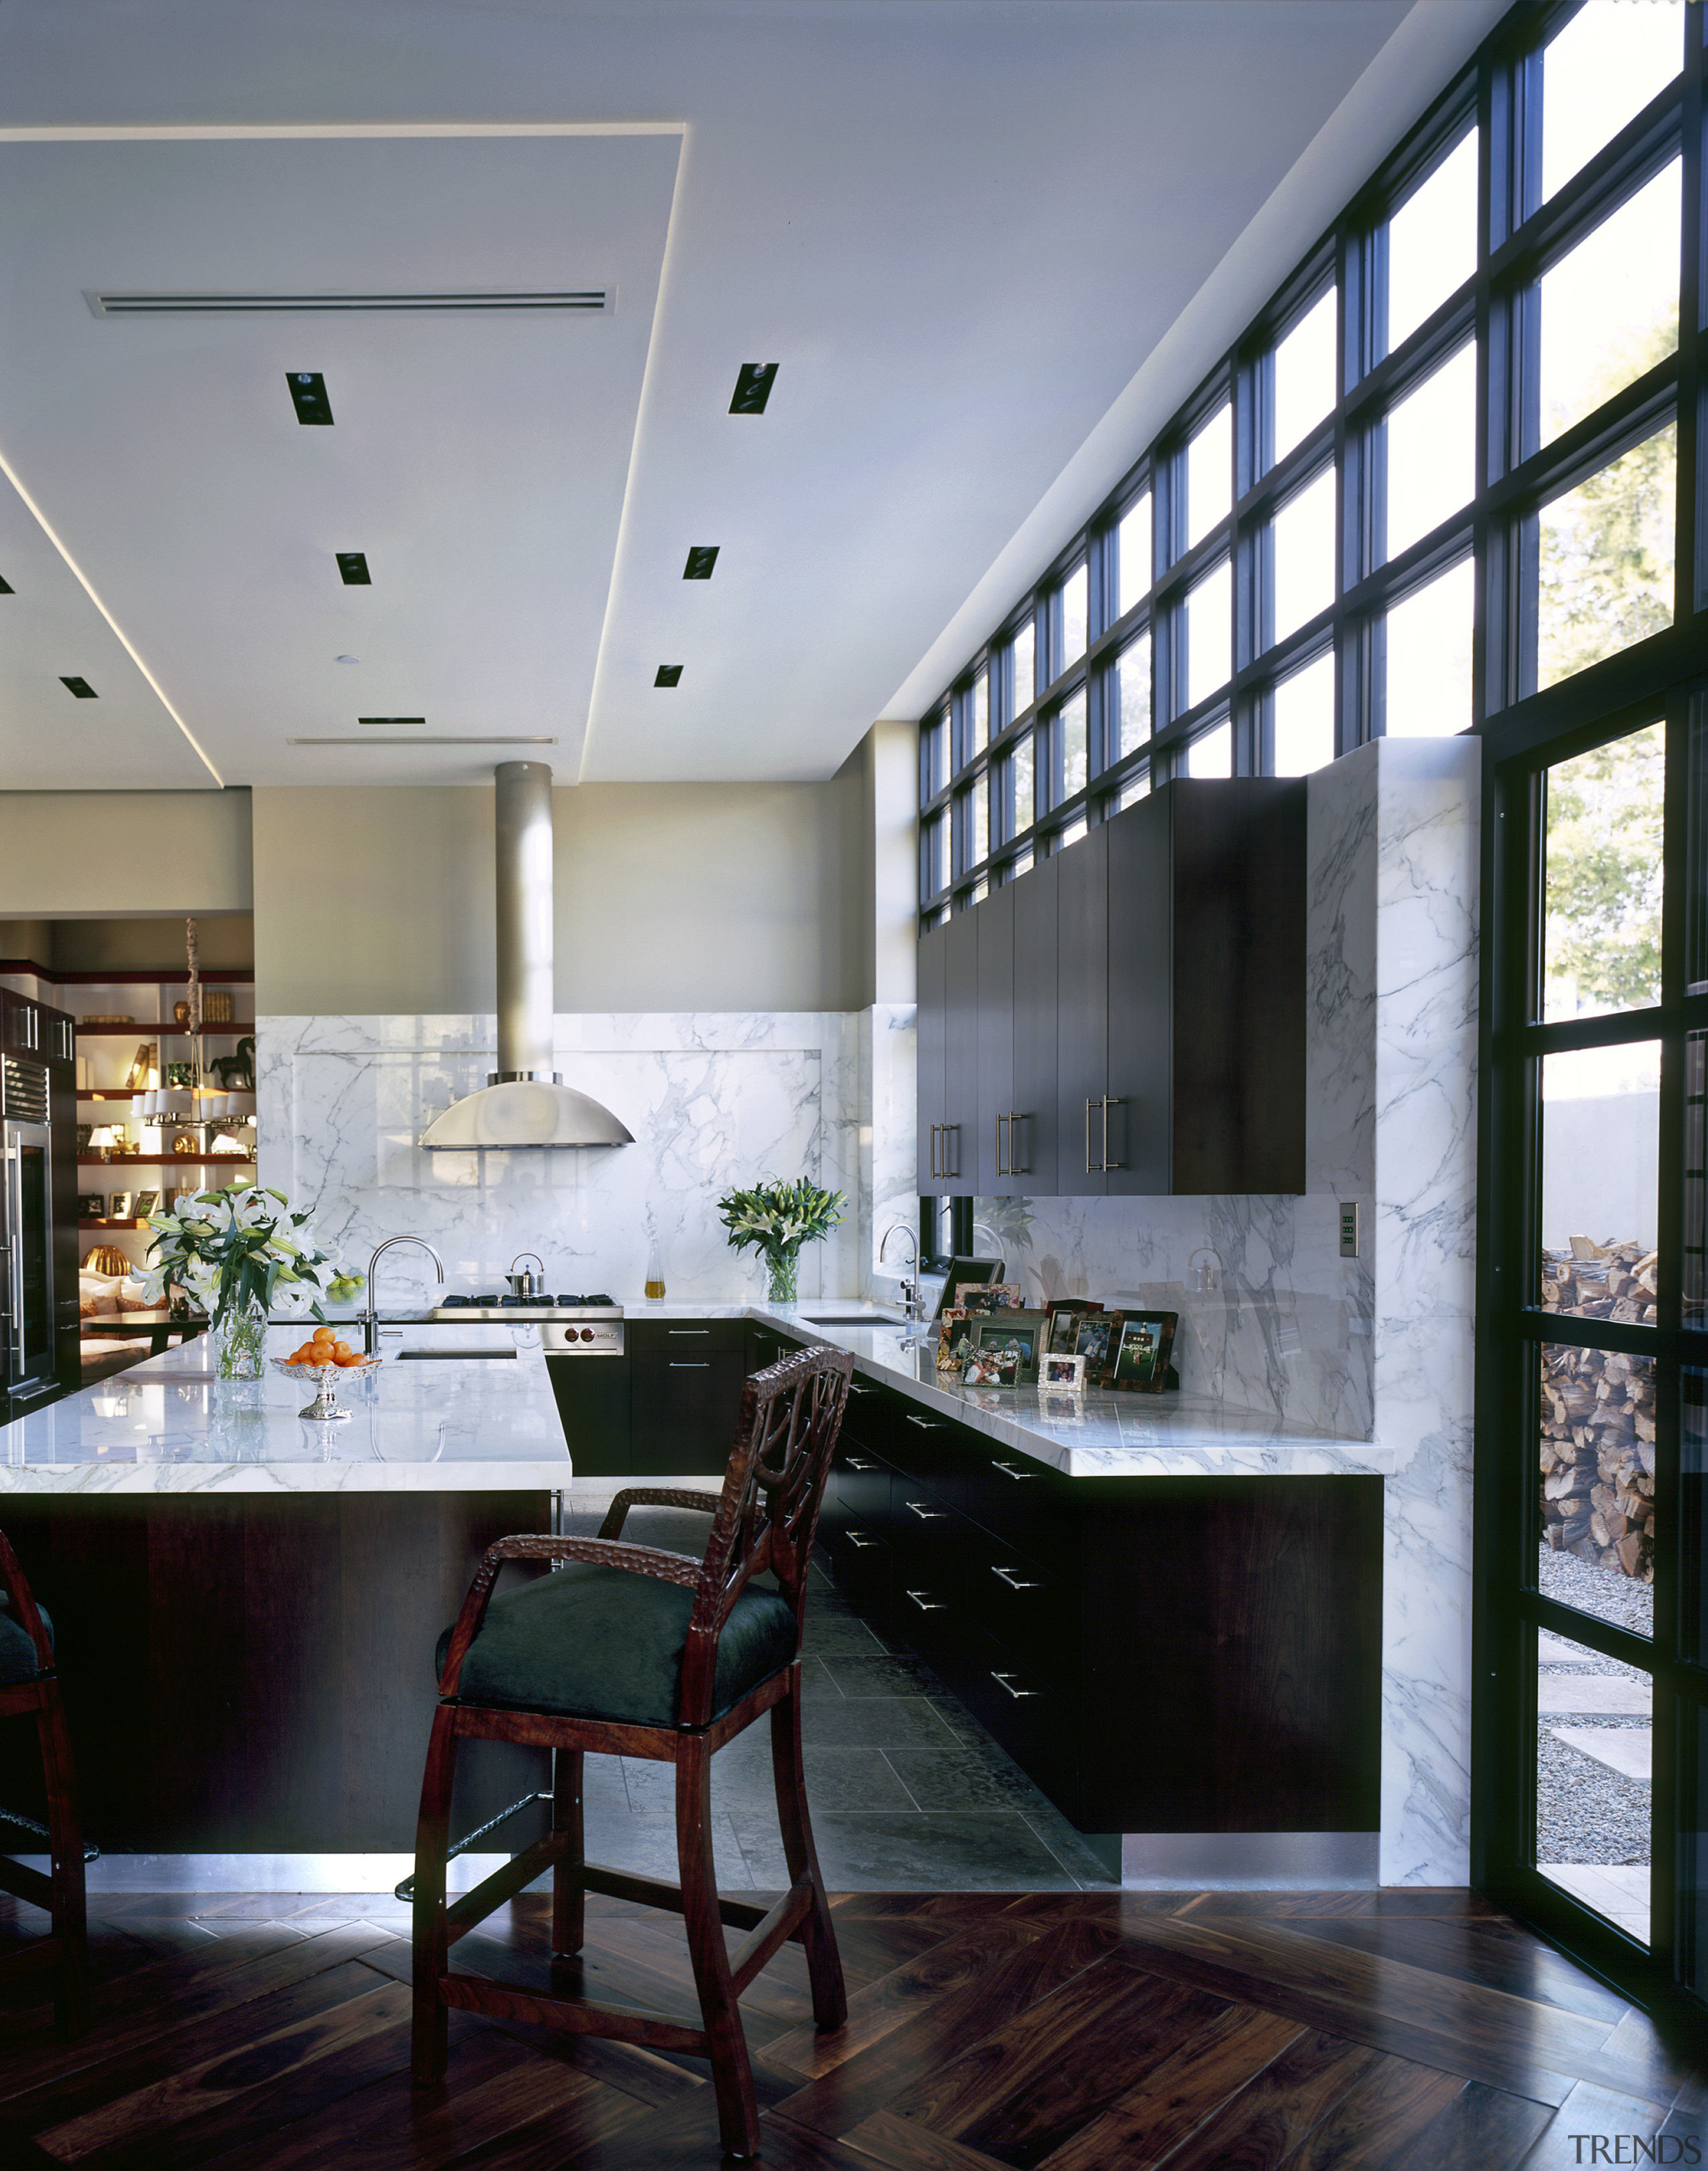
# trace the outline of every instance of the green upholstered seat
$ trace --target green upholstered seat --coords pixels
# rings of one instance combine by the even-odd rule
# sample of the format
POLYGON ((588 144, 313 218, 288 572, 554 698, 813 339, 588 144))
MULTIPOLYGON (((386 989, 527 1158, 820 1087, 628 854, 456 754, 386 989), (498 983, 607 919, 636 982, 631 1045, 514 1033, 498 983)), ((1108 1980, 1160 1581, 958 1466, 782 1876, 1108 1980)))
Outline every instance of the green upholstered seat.
MULTIPOLYGON (((13 1685, 37 1679, 40 1672, 35 1643, 14 1617, 3 1597, 0 1595, 0 1686, 13 1685)), ((46 1607, 37 1606, 50 1644, 55 1639, 52 1622, 46 1607)))
MULTIPOLYGON (((687 1588, 616 1568, 576 1562, 493 1601, 462 1665, 459 1701, 653 1726, 674 1726, 677 1719, 681 1661, 694 1596, 687 1588)), ((796 1623, 793 1609, 777 1591, 749 1585, 737 1599, 719 1638, 713 1717, 725 1712, 795 1655, 796 1623)), ((452 1632, 448 1627, 438 1641, 436 1665, 442 1673, 452 1632)))

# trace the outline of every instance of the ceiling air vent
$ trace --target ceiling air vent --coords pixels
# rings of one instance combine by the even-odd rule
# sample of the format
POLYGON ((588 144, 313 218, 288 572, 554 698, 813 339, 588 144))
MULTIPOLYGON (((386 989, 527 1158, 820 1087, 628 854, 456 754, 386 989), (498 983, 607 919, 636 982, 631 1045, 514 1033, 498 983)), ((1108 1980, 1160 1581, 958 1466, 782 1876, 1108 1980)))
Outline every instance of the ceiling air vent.
POLYGON ((143 291, 126 292, 85 291, 92 314, 108 317, 453 312, 550 312, 586 314, 610 313, 615 307, 613 288, 576 290, 441 290, 394 292, 232 292, 143 291))
POLYGON ((357 718, 358 725, 363 726, 425 726, 425 716, 361 716, 357 718))
POLYGON ((0 576, 0 594, 12 594, 15 592, 12 587, 3 577, 0 576))
POLYGON ((62 675, 61 683, 70 691, 74 697, 82 700, 93 700, 98 698, 94 689, 83 677, 74 675, 62 675))

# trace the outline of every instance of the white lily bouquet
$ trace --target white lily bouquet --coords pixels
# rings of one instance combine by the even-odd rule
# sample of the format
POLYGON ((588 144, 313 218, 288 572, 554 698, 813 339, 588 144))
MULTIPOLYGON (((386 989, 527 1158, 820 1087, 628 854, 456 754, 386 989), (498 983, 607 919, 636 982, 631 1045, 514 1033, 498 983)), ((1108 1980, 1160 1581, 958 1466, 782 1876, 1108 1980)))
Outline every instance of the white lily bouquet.
MULTIPOLYGON (((267 1316, 280 1289, 324 1289, 337 1275, 336 1262, 314 1242, 310 1213, 292 1211, 283 1193, 258 1186, 235 1185, 199 1193, 179 1213, 151 1215, 147 1225, 155 1232, 146 1280, 147 1293, 158 1302, 172 1280, 184 1284, 208 1313, 219 1348, 217 1370, 220 1377, 240 1378, 260 1376, 267 1316)), ((310 1305, 315 1318, 322 1317, 318 1299, 310 1305)))
POLYGON ((728 1241, 738 1252, 751 1246, 760 1249, 768 1264, 770 1296, 774 1301, 795 1302, 797 1293, 798 1253, 803 1242, 821 1240, 842 1222, 846 1201, 842 1193, 827 1191, 802 1177, 791 1183, 773 1180, 748 1189, 734 1189, 717 1202, 720 1218, 729 1234, 728 1241))

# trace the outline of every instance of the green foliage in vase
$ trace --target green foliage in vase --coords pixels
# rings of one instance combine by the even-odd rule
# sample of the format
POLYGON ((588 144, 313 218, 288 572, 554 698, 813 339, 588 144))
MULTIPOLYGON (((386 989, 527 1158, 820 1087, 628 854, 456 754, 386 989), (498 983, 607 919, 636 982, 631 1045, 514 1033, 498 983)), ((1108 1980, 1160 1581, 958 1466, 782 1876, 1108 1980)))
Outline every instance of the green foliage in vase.
POLYGON ((739 1252, 751 1246, 759 1249, 769 1261, 793 1256, 803 1243, 823 1238, 842 1222, 846 1200, 841 1193, 825 1190, 803 1177, 790 1183, 771 1180, 748 1189, 734 1189, 719 1200, 718 1209, 731 1246, 739 1252))
MULTIPOLYGON (((217 1324, 252 1302, 269 1312, 279 1288, 303 1284, 317 1290, 326 1288, 337 1272, 335 1257, 315 1245, 309 1212, 292 1212, 284 1194, 262 1187, 237 1184, 199 1193, 180 1212, 149 1216, 148 1225, 155 1232, 145 1286, 156 1303, 170 1281, 189 1288, 217 1324)), ((318 1300, 310 1306, 315 1317, 322 1317, 318 1300)))

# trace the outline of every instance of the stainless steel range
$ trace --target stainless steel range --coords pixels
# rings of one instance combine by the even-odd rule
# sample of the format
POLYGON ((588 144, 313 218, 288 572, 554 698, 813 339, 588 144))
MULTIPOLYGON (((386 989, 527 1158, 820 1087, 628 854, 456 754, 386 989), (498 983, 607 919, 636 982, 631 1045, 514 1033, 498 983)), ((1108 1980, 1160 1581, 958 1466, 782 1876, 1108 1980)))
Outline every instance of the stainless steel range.
POLYGON ((429 1315, 434 1321, 478 1321, 516 1325, 539 1325, 543 1348, 553 1355, 623 1356, 625 1349, 622 1307, 607 1295, 564 1295, 528 1301, 495 1294, 449 1296, 429 1315))

